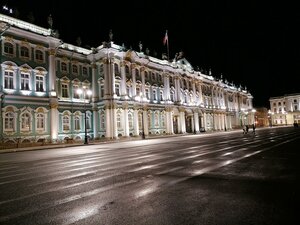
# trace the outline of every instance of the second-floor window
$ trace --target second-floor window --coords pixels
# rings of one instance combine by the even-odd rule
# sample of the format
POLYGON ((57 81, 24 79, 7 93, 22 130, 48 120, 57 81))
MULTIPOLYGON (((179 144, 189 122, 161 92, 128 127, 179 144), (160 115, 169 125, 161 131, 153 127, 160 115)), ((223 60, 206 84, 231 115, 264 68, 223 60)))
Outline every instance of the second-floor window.
POLYGON ((61 88, 62 86, 62 97, 64 98, 68 98, 69 97, 68 86, 67 84, 62 84, 61 88))
POLYGON ((40 50, 36 50, 35 53, 35 59, 38 61, 44 61, 44 55, 42 51, 40 50))
POLYGON ((27 58, 29 58, 29 49, 27 47, 23 46, 22 46, 20 50, 20 57, 27 58))
POLYGON ((21 73, 21 90, 30 90, 29 86, 30 82, 30 75, 25 73, 21 73))
POLYGON ((4 88, 7 89, 14 89, 14 73, 11 71, 5 71, 4 78, 4 88))
POLYGON ((7 41, 4 45, 4 53, 6 54, 13 55, 14 53, 14 48, 13 44, 12 44, 8 42, 7 41))
POLYGON ((40 75, 37 75, 36 78, 36 91, 39 92, 44 92, 44 77, 40 75))

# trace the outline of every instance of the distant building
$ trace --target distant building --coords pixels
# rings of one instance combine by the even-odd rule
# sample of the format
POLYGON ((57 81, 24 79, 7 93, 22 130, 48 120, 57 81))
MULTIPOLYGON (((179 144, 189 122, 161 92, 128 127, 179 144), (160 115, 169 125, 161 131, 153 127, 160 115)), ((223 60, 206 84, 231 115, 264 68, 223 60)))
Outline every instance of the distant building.
POLYGON ((264 107, 260 107, 262 108, 256 108, 255 117, 255 123, 257 127, 265 127, 271 125, 269 124, 268 115, 268 109, 264 107))
POLYGON ((270 107, 269 116, 270 116, 272 125, 291 125, 295 123, 300 124, 300 95, 299 93, 297 94, 287 94, 283 96, 277 97, 272 97, 269 99, 270 103, 270 107))
POLYGON ((87 138, 98 139, 104 138, 111 139, 142 135, 165 135, 191 133, 198 133, 202 131, 225 130, 239 127, 244 124, 254 124, 254 114, 252 110, 252 95, 247 91, 222 80, 195 70, 185 58, 178 58, 171 61, 158 59, 149 55, 149 51, 143 54, 141 45, 139 51, 127 50, 122 46, 113 43, 111 34, 109 42, 103 42, 99 47, 92 49, 87 49, 62 42, 52 29, 47 29, 4 15, 0 14, 1 52, 1 75, 0 79, 1 111, 0 126, 1 142, 5 144, 18 143, 60 142, 72 139, 79 141, 87 138))

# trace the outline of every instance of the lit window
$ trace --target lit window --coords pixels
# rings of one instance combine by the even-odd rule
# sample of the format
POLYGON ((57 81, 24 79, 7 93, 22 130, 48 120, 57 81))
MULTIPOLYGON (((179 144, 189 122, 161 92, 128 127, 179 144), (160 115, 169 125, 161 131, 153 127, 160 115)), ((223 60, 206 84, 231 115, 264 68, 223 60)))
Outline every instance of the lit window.
POLYGON ((20 50, 20 56, 24 58, 29 58, 29 49, 26 47, 22 46, 20 50))
POLYGON ((25 131, 29 131, 31 129, 30 118, 31 120, 31 115, 28 113, 23 113, 21 116, 21 130, 25 131))
POLYGON ((4 119, 4 130, 7 131, 13 131, 14 129, 15 120, 14 113, 12 112, 7 112, 6 114, 5 112, 4 119))
POLYGON ((30 82, 30 76, 29 74, 21 73, 21 90, 30 90, 29 86, 30 82))
POLYGON ((40 50, 36 50, 35 53, 35 57, 36 61, 44 61, 44 55, 42 51, 40 50))
POLYGON ((14 49, 13 44, 12 44, 8 42, 7 41, 4 45, 4 53, 6 54, 13 55, 14 53, 14 49))
POLYGON ((45 118, 44 114, 40 113, 37 114, 37 118, 36 125, 37 123, 36 127, 37 125, 37 130, 45 130, 45 118))
POLYGON ((64 115, 66 116, 63 116, 62 122, 63 130, 64 131, 69 131, 70 129, 70 119, 68 115, 64 115))
POLYGON ((39 92, 43 92, 44 90, 44 77, 40 75, 36 75, 36 91, 39 92))
POLYGON ((4 88, 7 89, 14 89, 14 73, 11 71, 5 71, 4 76, 4 88))

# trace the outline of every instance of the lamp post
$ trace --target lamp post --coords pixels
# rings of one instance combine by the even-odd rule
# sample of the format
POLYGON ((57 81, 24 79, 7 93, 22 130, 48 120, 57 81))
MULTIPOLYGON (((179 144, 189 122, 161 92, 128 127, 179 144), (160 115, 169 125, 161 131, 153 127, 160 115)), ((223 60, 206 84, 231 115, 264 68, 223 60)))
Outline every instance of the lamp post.
POLYGON ((84 89, 78 89, 77 92, 79 94, 83 94, 84 104, 84 118, 85 126, 84 124, 85 128, 84 126, 85 131, 84 144, 88 144, 87 126, 87 116, 86 103, 86 99, 87 97, 89 101, 92 91, 86 88, 82 88, 84 89))
POLYGON ((272 127, 272 116, 273 112, 272 114, 271 110, 268 110, 269 124, 270 127, 272 127))
POLYGON ((142 105, 142 139, 145 139, 144 124, 144 109, 143 98, 141 94, 140 97, 140 101, 142 105))

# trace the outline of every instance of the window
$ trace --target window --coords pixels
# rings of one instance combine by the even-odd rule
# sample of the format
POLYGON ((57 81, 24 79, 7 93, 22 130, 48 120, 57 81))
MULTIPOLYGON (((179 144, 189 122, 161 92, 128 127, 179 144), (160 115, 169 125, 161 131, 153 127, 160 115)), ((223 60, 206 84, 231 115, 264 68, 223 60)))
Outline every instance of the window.
POLYGON ((172 90, 170 93, 170 99, 173 103, 174 101, 174 92, 172 90))
POLYGON ((156 113, 154 116, 155 122, 154 120, 155 126, 156 127, 160 126, 159 125, 159 115, 156 113))
POLYGON ((88 112, 86 115, 86 129, 89 129, 87 130, 91 129, 91 116, 88 112))
POLYGON ((158 100, 163 101, 163 91, 160 91, 160 99, 158 100))
POLYGON ((125 73, 126 77, 130 77, 130 70, 128 65, 126 65, 125 68, 125 73))
POLYGON ((101 112, 100 117, 100 127, 101 129, 105 129, 105 117, 104 112, 101 112))
POLYGON ((85 76, 89 75, 88 74, 87 67, 83 67, 82 70, 82 74, 85 76))
POLYGON ((128 114, 128 121, 129 129, 133 129, 133 116, 130 112, 130 114, 128 114))
POLYGON ((44 55, 42 51, 40 50, 36 50, 35 53, 35 57, 36 61, 44 61, 44 55))
POLYGON ((21 90, 30 90, 29 86, 30 80, 30 76, 29 74, 21 73, 21 90))
POLYGON ((153 90, 153 100, 157 100, 157 95, 156 90, 153 90))
POLYGON ((127 94, 130 98, 131 96, 131 92, 130 91, 131 89, 129 85, 127 86, 126 87, 127 94))
POLYGON ((72 65, 72 71, 74 74, 78 74, 78 66, 76 65, 72 65))
POLYGON ((62 120, 63 130, 64 131, 69 131, 70 129, 70 119, 68 115, 64 115, 62 120))
POLYGON ((75 127, 75 131, 76 129, 77 131, 81 129, 80 124, 80 117, 77 115, 76 114, 74 121, 75 125, 74 123, 75 127))
POLYGON ((120 96, 120 84, 115 84, 115 91, 117 96, 120 96))
POLYGON ((68 98, 69 97, 68 84, 62 84, 61 88, 62 86, 62 97, 64 98, 68 98))
POLYGON ((61 65, 61 71, 63 72, 67 72, 67 64, 64 62, 62 62, 61 65))
POLYGON ((40 75, 36 75, 36 91, 39 92, 44 92, 44 77, 40 75))
POLYGON ((73 85, 73 98, 78 99, 80 98, 78 91, 79 90, 79 86, 77 85, 73 85))
POLYGON ((143 116, 142 115, 143 112, 140 112, 138 115, 139 119, 138 120, 138 125, 140 129, 143 129, 142 124, 143 124, 142 121, 143 116))
POLYGON ((136 87, 136 96, 140 96, 141 93, 140 88, 141 87, 136 87))
POLYGON ((150 95, 148 87, 146 90, 145 88, 145 94, 148 101, 150 99, 150 95))
POLYGON ((103 98, 104 98, 104 84, 101 84, 100 87, 100 97, 103 98))
POLYGON ((153 81, 156 80, 155 72, 154 74, 152 71, 152 79, 153 81))
POLYGON ((101 77, 105 76, 104 75, 104 67, 102 63, 99 68, 99 72, 101 77))
POLYGON ((294 99, 294 103, 297 103, 297 99, 294 99))
POLYGON ((12 44, 8 42, 7 41, 4 45, 4 53, 6 54, 13 55, 14 53, 14 48, 13 44, 12 44))
POLYGON ((22 114, 21 117, 21 130, 25 131, 29 131, 31 128, 31 123, 30 125, 31 119, 30 121, 31 117, 30 114, 26 112, 22 114))
POLYGON ((14 129, 14 121, 15 123, 14 113, 12 112, 7 112, 6 114, 5 112, 4 119, 4 124, 5 122, 4 127, 5 131, 13 131, 14 129))
POLYGON ((29 49, 27 47, 23 46, 22 46, 20 50, 20 57, 27 58, 29 58, 29 49))
POLYGON ((140 73, 138 69, 135 69, 136 80, 141 80, 140 75, 140 73))
POLYGON ((40 113, 37 114, 36 122, 36 126, 37 130, 45 130, 45 118, 44 114, 40 113))
POLYGON ((163 114, 161 117, 161 126, 164 127, 165 127, 165 116, 163 114))
POLYGON ((296 104, 294 107, 295 112, 296 111, 298 110, 298 106, 296 104))
POLYGON ((121 129, 121 116, 119 112, 117 115, 117 129, 121 129))
POLYGON ((116 63, 114 63, 114 71, 116 76, 119 76, 120 75, 119 68, 118 64, 116 63))
POLYGON ((14 73, 11 71, 5 71, 4 76, 5 76, 4 79, 4 88, 7 89, 14 89, 14 73))

